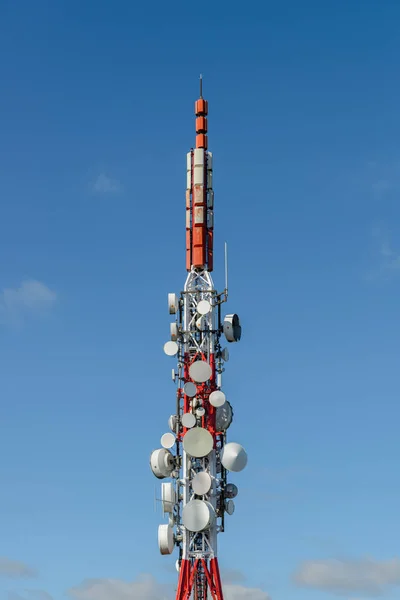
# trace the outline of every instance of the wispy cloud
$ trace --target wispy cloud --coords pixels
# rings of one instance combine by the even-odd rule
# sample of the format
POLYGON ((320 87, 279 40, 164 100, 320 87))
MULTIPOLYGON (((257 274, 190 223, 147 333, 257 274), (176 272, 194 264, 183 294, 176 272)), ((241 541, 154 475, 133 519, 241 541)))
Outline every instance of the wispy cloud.
POLYGON ((43 590, 24 590, 24 594, 28 594, 27 596, 14 592, 9 592, 8 596, 8 600, 53 600, 53 597, 47 592, 43 590))
POLYGON ((375 161, 370 161, 368 164, 369 175, 368 179, 375 197, 380 200, 384 199, 389 193, 398 193, 400 190, 400 162, 395 160, 386 164, 382 164, 375 161))
POLYGON ((390 234, 385 226, 382 225, 374 227, 372 234, 375 240, 379 259, 379 272, 386 275, 400 273, 400 251, 393 245, 390 234))
POLYGON ((102 173, 97 176, 92 185, 92 189, 95 193, 102 194, 114 194, 119 193, 123 191, 123 186, 119 180, 108 177, 106 174, 102 173))
POLYGON ((246 578, 245 574, 241 570, 233 568, 221 568, 221 576, 223 581, 227 584, 236 584, 245 582, 246 578))
POLYGON ((21 282, 20 286, 16 288, 5 288, 0 295, 0 324, 19 325, 23 322, 26 317, 30 315, 35 315, 39 316, 45 314, 48 310, 52 308, 56 300, 56 293, 44 284, 35 280, 26 280, 21 282))
MULTIPOLYGON (((152 576, 143 576, 134 582, 126 582, 121 580, 107 579, 94 579, 84 581, 81 585, 69 590, 69 596, 75 600, 125 600, 128 598, 131 600, 173 600, 175 596, 174 590, 175 586, 168 584, 160 584, 152 576)), ((224 600, 271 600, 270 596, 265 592, 258 588, 251 588, 240 585, 232 584, 228 584, 224 586, 224 600)))
POLYGON ((53 600, 53 598, 49 593, 44 590, 26 590, 29 596, 29 600, 53 600))
POLYGON ((24 590, 24 595, 20 594, 16 592, 8 592, 8 600, 53 600, 53 596, 43 590, 24 590))
POLYGON ((359 560, 317 560, 304 562, 295 574, 293 579, 298 586, 312 588, 331 592, 338 595, 359 594, 377 596, 385 594, 391 586, 400 586, 400 558, 394 558, 390 560, 382 561, 367 558, 359 560))
POLYGON ((26 564, 22 562, 17 560, 13 560, 5 557, 0 557, 0 576, 17 579, 32 578, 37 576, 37 571, 26 564))
POLYGON ((89 579, 84 581, 76 587, 69 590, 69 596, 74 599, 79 600, 126 600, 127 597, 133 600, 169 600, 172 596, 173 588, 169 589, 168 585, 159 584, 153 577, 145 575, 134 582, 128 582, 120 580, 110 579, 89 579))

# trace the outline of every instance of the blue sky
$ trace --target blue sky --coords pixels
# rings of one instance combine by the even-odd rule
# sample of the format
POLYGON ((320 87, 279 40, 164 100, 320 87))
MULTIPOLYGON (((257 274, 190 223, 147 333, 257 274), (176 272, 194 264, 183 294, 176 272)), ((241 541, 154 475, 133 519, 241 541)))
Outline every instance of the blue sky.
POLYGON ((245 445, 250 459, 246 471, 232 479, 240 488, 235 511, 220 542, 220 560, 229 586, 226 600, 242 600, 250 587, 253 600, 335 600, 365 600, 372 592, 391 600, 399 597, 399 361, 400 221, 399 4, 393 1, 297 2, 139 3, 124 1, 5 1, 0 4, 0 257, 0 396, 1 400, 0 597, 9 600, 84 600, 161 599, 175 579, 173 558, 159 556, 156 537, 162 514, 153 510, 154 488, 160 489, 148 466, 149 455, 164 431, 175 404, 170 361, 161 350, 169 334, 167 292, 179 292, 185 280, 184 219, 186 153, 194 142, 193 104, 198 94, 198 74, 204 73, 204 93, 209 102, 209 143, 214 155, 216 285, 223 288, 223 241, 228 240, 230 258, 230 310, 241 314, 243 341, 232 349, 223 386, 236 412, 229 438, 245 445), (145 574, 153 575, 154 582, 132 584, 145 574))

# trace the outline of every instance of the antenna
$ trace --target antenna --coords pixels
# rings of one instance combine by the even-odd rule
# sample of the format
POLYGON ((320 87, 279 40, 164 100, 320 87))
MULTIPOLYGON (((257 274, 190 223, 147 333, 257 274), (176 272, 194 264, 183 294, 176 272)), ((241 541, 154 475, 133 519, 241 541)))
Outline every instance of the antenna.
POLYGON ((203 98, 202 93, 202 89, 203 77, 201 73, 200 76, 200 82, 199 80, 200 88, 200 92, 199 96, 201 100, 203 98))
POLYGON ((226 240, 225 242, 225 253, 224 251, 225 259, 225 294, 227 300, 228 294, 228 246, 226 240))

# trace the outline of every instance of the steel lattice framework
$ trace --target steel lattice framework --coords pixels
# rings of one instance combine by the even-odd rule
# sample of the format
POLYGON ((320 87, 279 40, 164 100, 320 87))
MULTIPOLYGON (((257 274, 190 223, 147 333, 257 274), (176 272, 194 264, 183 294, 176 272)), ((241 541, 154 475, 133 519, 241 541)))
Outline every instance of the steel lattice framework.
POLYGON ((169 293, 169 312, 176 315, 175 323, 171 323, 171 340, 164 345, 165 354, 177 357, 177 370, 173 369, 173 379, 177 386, 175 415, 171 415, 169 422, 172 433, 165 434, 161 439, 163 448, 153 451, 150 462, 154 474, 161 479, 169 477, 173 482, 162 484, 162 500, 164 513, 169 515, 169 523, 159 527, 159 547, 162 554, 171 554, 176 545, 179 551, 177 569, 179 574, 175 600, 208 600, 224 600, 217 556, 217 534, 224 531, 226 513, 232 514, 234 509, 232 498, 237 494, 236 486, 227 482, 228 471, 240 471, 247 463, 246 451, 238 444, 226 443, 226 432, 232 420, 233 410, 221 389, 224 366, 229 357, 227 349, 221 347, 221 335, 229 342, 239 341, 241 333, 239 319, 234 313, 221 319, 221 306, 227 299, 227 281, 223 293, 217 293, 211 275, 213 260, 214 193, 212 187, 212 155, 207 149, 207 122, 208 104, 202 97, 202 91, 200 86, 200 99, 195 103, 196 121, 196 149, 189 151, 187 158, 186 228, 186 266, 188 273, 184 288, 179 297, 169 293))

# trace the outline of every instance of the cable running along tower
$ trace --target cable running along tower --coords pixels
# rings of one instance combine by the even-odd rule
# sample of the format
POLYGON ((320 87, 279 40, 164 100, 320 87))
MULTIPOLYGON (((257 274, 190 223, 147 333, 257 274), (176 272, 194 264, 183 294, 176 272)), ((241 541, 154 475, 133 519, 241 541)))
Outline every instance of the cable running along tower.
POLYGON ((227 430, 232 422, 233 410, 222 389, 222 374, 229 357, 228 349, 221 346, 222 337, 229 343, 238 342, 241 336, 240 320, 236 314, 228 314, 222 320, 221 307, 227 300, 227 269, 224 292, 216 293, 211 275, 213 268, 214 196, 212 181, 213 167, 212 153, 208 151, 207 123, 208 103, 202 96, 202 80, 200 76, 200 98, 195 102, 196 125, 196 146, 187 155, 186 217, 186 268, 188 272, 184 288, 179 297, 175 293, 168 294, 169 313, 176 316, 170 327, 170 340, 164 344, 164 353, 177 359, 177 368, 172 369, 172 380, 177 385, 176 398, 176 412, 168 418, 170 431, 161 437, 161 448, 153 451, 150 458, 150 466, 155 476, 160 479, 170 478, 172 481, 162 483, 161 500, 164 514, 168 516, 168 523, 160 525, 158 531, 158 543, 161 554, 170 555, 177 546, 179 555, 176 565, 178 576, 176 600, 224 600, 217 556, 217 535, 225 530, 225 516, 234 514, 234 499, 238 492, 236 485, 228 482, 228 473, 241 471, 247 465, 247 455, 243 447, 236 443, 227 443, 227 430))

